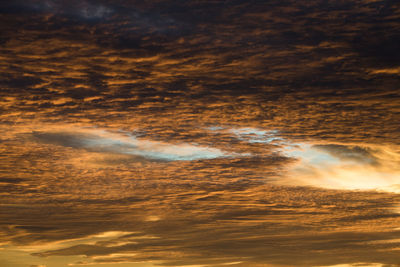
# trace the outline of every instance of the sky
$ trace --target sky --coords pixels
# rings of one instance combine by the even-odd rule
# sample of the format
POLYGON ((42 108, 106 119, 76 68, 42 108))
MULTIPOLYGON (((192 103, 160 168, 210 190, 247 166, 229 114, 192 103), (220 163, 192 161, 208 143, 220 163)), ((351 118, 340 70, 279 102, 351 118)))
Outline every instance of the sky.
POLYGON ((307 1, 281 0, 256 1, 250 0, 145 0, 15 0, 0 2, 0 267, 58 267, 81 266, 106 267, 224 267, 323 267, 396 267, 400 264, 400 2, 393 0, 311 0, 307 1))

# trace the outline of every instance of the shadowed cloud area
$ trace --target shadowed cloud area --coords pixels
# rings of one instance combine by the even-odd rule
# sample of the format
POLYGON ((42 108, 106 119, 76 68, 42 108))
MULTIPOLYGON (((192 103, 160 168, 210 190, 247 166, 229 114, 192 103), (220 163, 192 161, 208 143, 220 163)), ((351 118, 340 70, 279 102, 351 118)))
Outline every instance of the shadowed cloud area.
POLYGON ((104 267, 203 266, 273 267, 278 266, 367 266, 394 267, 400 264, 400 9, 399 1, 361 0, 338 1, 250 0, 211 1, 59 0, 0 1, 0 267, 47 267, 90 266, 104 267))

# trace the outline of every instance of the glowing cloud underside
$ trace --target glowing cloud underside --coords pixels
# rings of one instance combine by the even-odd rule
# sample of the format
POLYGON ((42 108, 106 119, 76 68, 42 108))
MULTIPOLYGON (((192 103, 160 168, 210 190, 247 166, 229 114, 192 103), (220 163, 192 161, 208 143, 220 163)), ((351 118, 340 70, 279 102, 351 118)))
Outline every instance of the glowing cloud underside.
POLYGON ((400 154, 393 149, 381 146, 362 145, 324 144, 300 143, 294 143, 279 136, 278 130, 268 130, 249 127, 237 128, 209 127, 208 129, 215 132, 227 133, 240 140, 250 143, 269 143, 274 144, 283 148, 283 155, 296 159, 296 163, 291 166, 287 175, 283 178, 276 181, 276 183, 291 186, 312 186, 333 189, 356 190, 376 190, 399 193, 400 191, 400 154))
POLYGON ((317 145, 301 144, 297 146, 288 147, 285 153, 291 157, 297 158, 298 162, 293 165, 289 172, 289 176, 279 183, 290 185, 308 185, 333 189, 364 190, 380 190, 390 192, 400 192, 400 154, 387 148, 379 147, 374 148, 368 147, 337 145, 317 145))

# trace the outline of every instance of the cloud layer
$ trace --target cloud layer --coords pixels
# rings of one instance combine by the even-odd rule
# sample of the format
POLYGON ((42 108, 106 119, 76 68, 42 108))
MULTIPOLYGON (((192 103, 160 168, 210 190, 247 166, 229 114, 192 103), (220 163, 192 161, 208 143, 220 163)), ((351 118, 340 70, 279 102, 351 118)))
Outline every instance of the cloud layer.
POLYGON ((399 262, 399 197, 398 193, 400 140, 399 117, 400 7, 398 1, 362 0, 338 1, 313 0, 307 1, 281 0, 262 1, 242 0, 227 1, 107 0, 57 1, 16 0, 0 2, 0 265, 5 267, 90 265, 106 267, 125 266, 255 266, 397 266, 399 262))

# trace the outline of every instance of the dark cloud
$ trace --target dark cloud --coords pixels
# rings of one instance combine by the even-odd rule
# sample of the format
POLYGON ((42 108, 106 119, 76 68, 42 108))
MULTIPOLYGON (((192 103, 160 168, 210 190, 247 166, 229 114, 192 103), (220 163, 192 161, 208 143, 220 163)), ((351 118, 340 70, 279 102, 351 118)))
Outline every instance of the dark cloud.
POLYGON ((32 137, 40 141, 47 143, 64 146, 76 148, 82 148, 86 146, 86 142, 90 141, 91 140, 95 140, 97 136, 95 135, 86 134, 72 133, 46 133, 34 132, 33 134, 32 132, 32 137))
POLYGON ((378 163, 378 159, 374 156, 371 150, 371 149, 359 147, 360 146, 348 146, 332 144, 333 145, 314 145, 315 148, 326 151, 332 155, 341 159, 346 160, 352 160, 368 164, 376 164, 378 163))
POLYGON ((15 178, 11 178, 1 177, 0 179, 0 183, 18 184, 23 182, 24 180, 25 179, 15 178))
POLYGON ((76 17, 89 20, 94 19, 104 19, 109 16, 113 14, 113 9, 101 3, 93 1, 67 1, 47 0, 45 1, 15 1, 7 3, 3 3, 1 6, 2 13, 14 13, 47 14, 64 15, 76 17))

